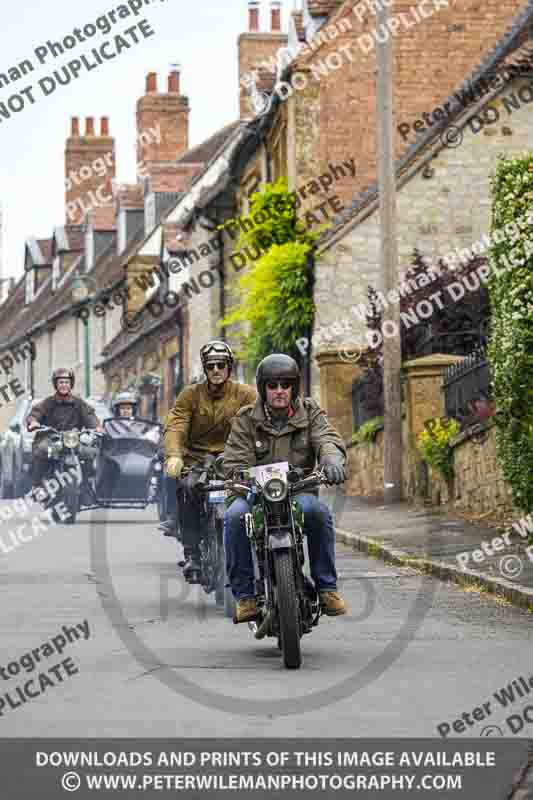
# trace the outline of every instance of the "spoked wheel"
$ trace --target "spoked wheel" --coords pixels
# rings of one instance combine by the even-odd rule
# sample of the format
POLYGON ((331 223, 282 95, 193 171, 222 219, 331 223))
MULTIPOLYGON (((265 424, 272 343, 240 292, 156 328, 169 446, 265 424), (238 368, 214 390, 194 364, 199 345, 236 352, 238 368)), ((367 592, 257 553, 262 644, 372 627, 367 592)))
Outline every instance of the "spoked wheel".
POLYGON ((65 524, 72 525, 75 523, 77 514, 79 509, 79 492, 77 484, 66 486, 63 495, 63 501, 69 513, 68 518, 64 520, 65 524))
POLYGON ((289 669, 299 669, 302 662, 300 641, 301 625, 299 603, 295 585, 292 553, 287 551, 277 551, 274 556, 274 563, 277 591, 281 648, 285 666, 289 669))

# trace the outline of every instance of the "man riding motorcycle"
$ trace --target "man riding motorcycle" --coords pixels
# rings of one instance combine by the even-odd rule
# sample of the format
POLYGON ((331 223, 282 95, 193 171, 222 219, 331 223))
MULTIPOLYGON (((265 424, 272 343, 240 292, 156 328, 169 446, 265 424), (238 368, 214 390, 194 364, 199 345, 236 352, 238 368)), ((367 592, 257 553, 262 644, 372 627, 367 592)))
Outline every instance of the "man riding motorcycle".
MULTIPOLYGON (((273 354, 262 360, 257 368, 256 381, 259 396, 255 404, 242 408, 234 419, 224 452, 224 470, 228 478, 244 470, 260 465, 285 462, 310 474, 318 463, 330 484, 341 484, 346 478, 345 468, 346 452, 343 440, 315 401, 310 398, 299 399, 300 371, 295 360, 285 354, 273 354)), ((307 536, 311 575, 318 590, 322 612, 329 616, 337 616, 347 613, 345 601, 337 590, 337 576, 335 566, 335 535, 330 509, 313 493, 300 493, 296 499, 304 514, 304 532, 307 536)), ((254 594, 254 572, 250 546, 243 523, 243 514, 250 512, 250 505, 244 498, 236 497, 226 511, 224 525, 227 572, 234 597, 237 602, 236 617, 239 622, 255 619, 257 613, 257 603, 254 594)))
MULTIPOLYGON (((59 431, 85 428, 103 431, 93 409, 79 397, 72 394, 75 381, 74 372, 69 369, 59 368, 52 373, 52 383, 54 387, 55 393, 33 407, 27 421, 27 427, 30 431, 42 426, 52 427, 59 431)), ((46 474, 48 466, 48 449, 49 437, 46 435, 36 436, 32 449, 32 482, 34 489, 40 485, 46 474)))
POLYGON ((127 418, 132 419, 137 416, 138 402, 136 395, 128 391, 124 391, 117 394, 112 403, 112 411, 114 416, 120 418, 127 418))
MULTIPOLYGON (((208 454, 219 455, 224 449, 224 445, 229 433, 231 420, 241 408, 255 401, 256 393, 253 387, 230 380, 234 357, 231 349, 224 341, 212 340, 201 349, 200 356, 207 381, 186 387, 179 395, 173 408, 167 415, 164 430, 164 440, 167 475, 178 479, 184 467, 201 466, 208 454)), ((200 497, 194 489, 200 473, 190 472, 178 486, 177 501, 181 508, 185 564, 184 576, 187 581, 199 573, 200 497)))

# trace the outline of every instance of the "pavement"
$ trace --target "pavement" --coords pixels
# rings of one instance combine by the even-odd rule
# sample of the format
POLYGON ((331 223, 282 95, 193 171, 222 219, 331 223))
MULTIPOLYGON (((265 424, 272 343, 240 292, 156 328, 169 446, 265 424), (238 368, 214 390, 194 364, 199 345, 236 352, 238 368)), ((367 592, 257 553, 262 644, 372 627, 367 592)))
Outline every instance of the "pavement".
POLYGON ((504 536, 505 529, 470 522, 433 509, 417 508, 407 503, 400 503, 385 507, 378 501, 360 497, 346 497, 329 491, 325 495, 335 511, 337 537, 341 542, 395 565, 407 565, 445 581, 451 581, 491 593, 533 613, 533 535, 528 539, 513 529, 504 536))

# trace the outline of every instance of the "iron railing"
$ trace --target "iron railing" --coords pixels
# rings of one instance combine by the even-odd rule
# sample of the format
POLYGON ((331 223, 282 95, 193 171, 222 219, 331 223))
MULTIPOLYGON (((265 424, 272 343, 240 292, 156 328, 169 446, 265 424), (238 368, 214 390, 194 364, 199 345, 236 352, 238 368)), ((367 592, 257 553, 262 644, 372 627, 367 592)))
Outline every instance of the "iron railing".
POLYGON ((379 416, 383 416, 384 412, 383 384, 381 370, 369 370, 353 382, 352 387, 352 404, 354 429, 356 430, 369 420, 379 416))
POLYGON ((462 430, 494 414, 491 391, 491 376, 490 367, 484 349, 477 349, 466 357, 464 361, 448 368, 444 373, 443 388, 445 399, 446 416, 459 420, 462 430))

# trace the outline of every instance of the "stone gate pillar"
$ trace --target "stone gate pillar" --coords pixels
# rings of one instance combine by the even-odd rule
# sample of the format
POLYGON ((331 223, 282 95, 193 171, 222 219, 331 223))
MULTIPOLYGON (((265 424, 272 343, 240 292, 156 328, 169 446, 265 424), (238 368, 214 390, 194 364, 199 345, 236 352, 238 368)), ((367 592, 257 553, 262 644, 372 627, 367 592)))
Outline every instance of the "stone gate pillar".
POLYGON ((411 479, 411 484, 415 486, 415 493, 421 495, 425 494, 422 476, 422 465, 423 461, 417 446, 418 435, 424 430, 425 424, 429 419, 445 416, 445 400, 442 388, 444 371, 450 366, 463 361, 465 357, 445 354, 434 354, 409 361, 403 364, 403 377, 406 414, 408 451, 408 466, 411 479))
MULTIPOLYGON (((351 352, 345 347, 341 349, 325 349, 315 353, 315 358, 320 370, 320 383, 321 405, 326 412, 330 421, 345 440, 350 440, 353 432, 352 389, 353 381, 360 376, 363 370, 357 361, 350 359, 351 352)), ((354 347, 354 358, 357 358, 358 352, 354 347)))

